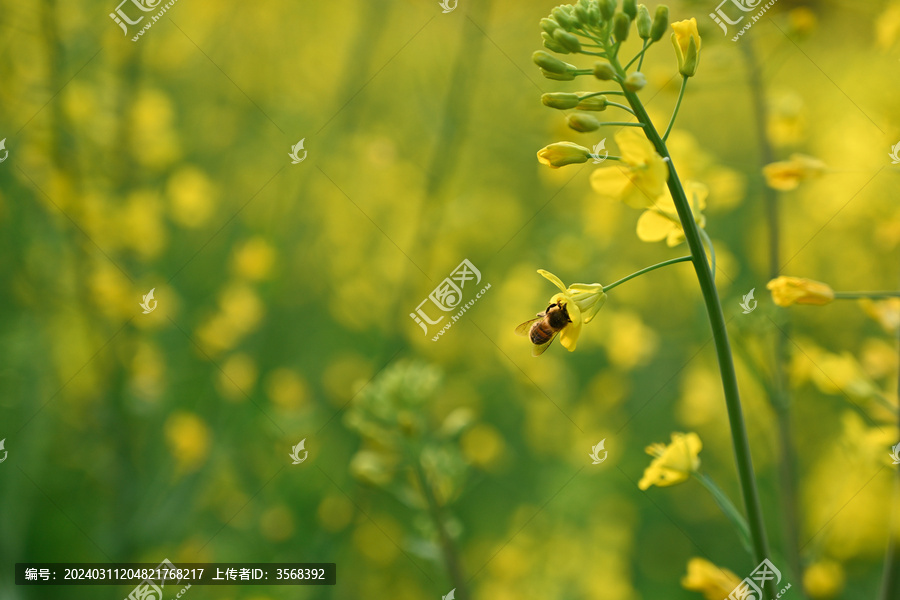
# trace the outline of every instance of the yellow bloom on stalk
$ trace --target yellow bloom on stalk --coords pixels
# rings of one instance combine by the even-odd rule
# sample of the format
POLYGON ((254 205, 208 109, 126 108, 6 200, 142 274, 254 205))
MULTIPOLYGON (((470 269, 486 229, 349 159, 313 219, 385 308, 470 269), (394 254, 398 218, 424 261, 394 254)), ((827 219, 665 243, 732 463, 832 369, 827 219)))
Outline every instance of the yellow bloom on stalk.
POLYGON ((777 306, 788 307, 794 304, 824 305, 834 301, 834 291, 827 284, 804 278, 781 276, 767 283, 767 288, 771 291, 773 300, 777 306))
POLYGON ((603 196, 619 200, 633 208, 649 208, 654 205, 654 201, 662 195, 669 175, 668 167, 649 140, 642 133, 631 128, 626 128, 615 134, 615 140, 620 150, 621 160, 607 167, 596 170, 591 176, 591 182, 595 191, 603 196))
POLYGON ((763 174, 769 187, 781 191, 790 191, 798 188, 801 182, 820 176, 827 167, 825 163, 815 158, 801 154, 793 154, 788 161, 775 162, 765 166, 763 170, 763 174))
POLYGON ((571 352, 575 350, 577 341, 583 325, 591 321, 606 301, 606 295, 601 284, 583 284, 575 283, 568 287, 555 275, 542 269, 537 272, 550 281, 560 289, 561 293, 555 294, 550 300, 551 305, 558 304, 567 314, 570 321, 559 333, 561 345, 571 352))
POLYGON ((695 76, 699 62, 699 57, 702 43, 698 30, 697 22, 695 18, 676 22, 671 25, 674 32, 671 37, 675 48, 679 71, 685 77, 695 76))
POLYGON ((687 567, 687 574, 681 579, 681 586, 687 590, 703 593, 705 600, 721 600, 727 597, 741 581, 732 571, 717 566, 704 558, 691 558, 687 567))
MULTIPOLYGON (((642 214, 637 223, 637 235, 642 241, 651 242, 656 242, 666 239, 668 247, 673 247, 683 242, 685 238, 682 226, 671 194, 667 189, 664 195, 642 214)), ((706 207, 706 201, 709 191, 705 185, 695 182, 685 182, 685 192, 691 205, 695 221, 700 228, 705 228, 706 220, 702 212, 706 207)))
POLYGON ((702 448, 702 442, 696 433, 691 432, 687 434, 675 433, 671 434, 671 443, 667 445, 658 443, 647 447, 646 452, 654 458, 651 463, 645 470, 643 476, 638 484, 639 489, 645 490, 654 485, 661 487, 667 487, 681 483, 689 479, 690 475, 698 470, 700 465, 699 453, 702 448))
POLYGON ((538 151, 537 155, 539 162, 552 168, 557 168, 571 164, 585 163, 591 156, 591 150, 577 144, 570 142, 556 142, 538 151))

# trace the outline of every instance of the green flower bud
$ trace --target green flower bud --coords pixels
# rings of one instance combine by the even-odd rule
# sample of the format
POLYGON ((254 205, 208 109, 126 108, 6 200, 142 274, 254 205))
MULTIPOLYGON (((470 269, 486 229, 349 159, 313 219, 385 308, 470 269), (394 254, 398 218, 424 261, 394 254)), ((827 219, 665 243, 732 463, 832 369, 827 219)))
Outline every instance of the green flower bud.
POLYGON ((548 79, 560 81, 569 81, 574 80, 576 76, 574 72, 569 71, 562 73, 556 73, 548 71, 542 68, 541 71, 543 76, 548 79))
POLYGON ((615 15, 613 26, 614 39, 618 42, 623 42, 627 39, 631 25, 631 21, 625 13, 620 12, 615 15))
POLYGON ((575 35, 559 29, 553 32, 553 38, 562 46, 571 52, 577 53, 581 51, 581 45, 579 39, 575 35))
POLYGON ((658 42, 662 37, 666 31, 668 26, 668 18, 669 12, 668 7, 664 5, 658 6, 652 23, 651 32, 651 40, 654 42, 658 42))
POLYGON ((576 20, 563 6, 554 8, 551 12, 552 18, 564 29, 568 31, 575 29, 577 22, 576 20))
POLYGON ((594 66, 593 73, 596 78, 605 81, 614 79, 616 74, 612 66, 608 63, 597 61, 594 66))
POLYGON ((628 15, 631 20, 635 20, 637 13, 637 9, 636 0, 623 0, 623 7, 622 9, 625 14, 628 15))
POLYGON ((605 111, 607 104, 607 100, 606 96, 601 95, 599 96, 593 96, 581 99, 575 108, 588 111, 605 111))
POLYGON ((599 0, 599 9, 602 16, 604 20, 611 20, 614 16, 617 5, 616 0, 599 0))
POLYGON ((600 128, 601 124, 600 121, 591 115, 580 113, 574 113, 567 117, 568 126, 576 131, 583 132, 588 132, 595 131, 600 128))
POLYGON ((583 5, 580 3, 574 7, 574 17, 578 20, 580 24, 585 24, 589 23, 588 11, 585 5, 583 5))
POLYGON ((556 109, 565 110, 574 108, 579 105, 580 100, 578 95, 574 93, 557 92, 553 93, 546 93, 542 95, 541 100, 544 105, 556 109))
POLYGON ((554 52, 561 54, 570 54, 569 50, 564 47, 554 40, 552 36, 548 35, 546 32, 542 32, 543 44, 545 48, 554 52))
POLYGON ((535 64, 543 69, 543 70, 558 74, 563 74, 576 67, 564 62, 544 51, 535 51, 533 54, 533 60, 535 64))
POLYGON ((591 26, 596 27, 600 26, 601 21, 601 17, 599 7, 596 3, 592 3, 588 9, 588 22, 591 26))
POLYGON ((636 19, 637 29, 640 38, 644 40, 650 39, 651 35, 652 19, 648 9, 644 4, 639 5, 636 19))
POLYGON ((540 22, 542 30, 550 35, 561 26, 554 20, 550 18, 542 18, 540 22))
POLYGON ((646 77, 640 72, 633 72, 628 75, 624 81, 623 86, 627 91, 636 92, 642 89, 647 83, 646 77))

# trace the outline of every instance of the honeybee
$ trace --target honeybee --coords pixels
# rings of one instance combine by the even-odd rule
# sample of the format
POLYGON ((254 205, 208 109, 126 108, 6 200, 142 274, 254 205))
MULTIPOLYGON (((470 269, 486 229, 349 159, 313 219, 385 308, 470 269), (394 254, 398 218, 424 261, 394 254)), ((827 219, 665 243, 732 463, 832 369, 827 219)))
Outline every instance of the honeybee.
POLYGON ((558 302, 549 305, 545 311, 518 326, 515 331, 518 335, 527 336, 533 344, 532 355, 536 357, 545 352, 560 331, 567 325, 572 322, 569 316, 564 304, 558 302))

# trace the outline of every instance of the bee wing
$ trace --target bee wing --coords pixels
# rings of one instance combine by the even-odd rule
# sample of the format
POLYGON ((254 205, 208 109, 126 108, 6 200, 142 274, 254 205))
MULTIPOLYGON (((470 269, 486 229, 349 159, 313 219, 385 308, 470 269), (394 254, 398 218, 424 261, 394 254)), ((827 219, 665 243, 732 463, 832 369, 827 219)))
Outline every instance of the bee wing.
POLYGON ((544 315, 540 314, 535 318, 529 320, 523 323, 516 327, 515 331, 517 335, 524 336, 528 336, 530 332, 531 327, 534 323, 543 319, 544 315))
POLYGON ((555 331, 549 340, 543 344, 537 345, 533 345, 532 350, 532 356, 537 357, 544 353, 554 340, 557 336, 559 332, 555 331))

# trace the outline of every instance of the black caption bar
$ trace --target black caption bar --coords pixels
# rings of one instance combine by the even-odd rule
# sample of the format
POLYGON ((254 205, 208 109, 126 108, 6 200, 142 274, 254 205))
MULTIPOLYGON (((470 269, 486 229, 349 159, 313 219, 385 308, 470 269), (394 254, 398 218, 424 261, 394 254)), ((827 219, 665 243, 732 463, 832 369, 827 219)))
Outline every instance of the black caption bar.
POLYGON ((123 563, 119 564, 97 563, 15 563, 15 585, 122 585, 147 586, 148 590, 189 585, 336 585, 336 563, 183 563, 176 565, 166 560, 162 563, 123 563))

